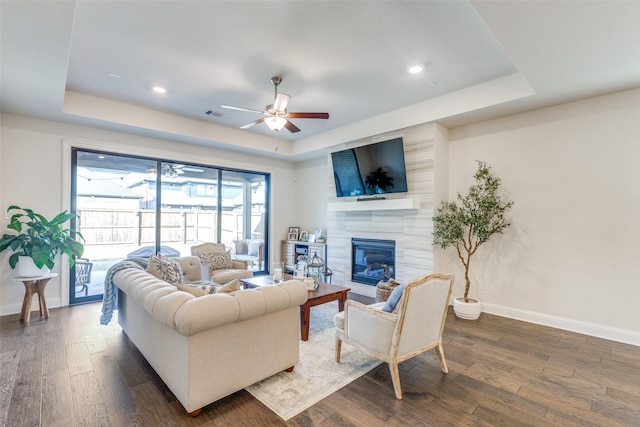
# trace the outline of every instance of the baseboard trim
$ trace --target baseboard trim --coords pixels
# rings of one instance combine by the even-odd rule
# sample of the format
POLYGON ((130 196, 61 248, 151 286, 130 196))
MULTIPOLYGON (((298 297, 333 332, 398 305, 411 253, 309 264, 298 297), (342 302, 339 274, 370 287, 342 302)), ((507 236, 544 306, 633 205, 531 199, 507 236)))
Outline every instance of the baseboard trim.
MULTIPOLYGON (((0 316, 5 316, 9 315, 20 314, 22 310, 22 302, 18 304, 11 304, 0 306, 0 316)), ((47 297, 46 300, 47 307, 50 311, 53 308, 58 308, 62 306, 60 298, 51 298, 47 297)), ((39 312, 39 304, 38 300, 36 296, 34 296, 31 305, 31 318, 34 319, 34 315, 33 312, 39 312)))
POLYGON ((637 346, 640 346, 640 332, 610 327, 592 323, 579 321, 530 311, 483 303, 482 306, 482 312, 513 319, 569 331, 637 346))

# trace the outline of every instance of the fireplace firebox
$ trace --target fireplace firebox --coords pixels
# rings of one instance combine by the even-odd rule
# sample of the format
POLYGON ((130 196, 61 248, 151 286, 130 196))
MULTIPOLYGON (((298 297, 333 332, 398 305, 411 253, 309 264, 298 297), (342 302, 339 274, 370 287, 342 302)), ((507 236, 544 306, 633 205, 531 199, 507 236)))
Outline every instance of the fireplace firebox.
POLYGON ((395 278, 395 241, 391 240, 363 239, 359 238, 352 238, 352 264, 351 269, 353 282, 375 285, 381 280, 387 280, 391 278, 395 278))

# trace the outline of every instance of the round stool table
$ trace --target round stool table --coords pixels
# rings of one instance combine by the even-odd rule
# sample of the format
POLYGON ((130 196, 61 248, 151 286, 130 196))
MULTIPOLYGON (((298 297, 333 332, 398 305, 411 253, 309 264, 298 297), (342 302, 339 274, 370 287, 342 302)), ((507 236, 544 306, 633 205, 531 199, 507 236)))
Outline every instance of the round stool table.
POLYGON ((46 305, 44 290, 46 285, 50 279, 59 275, 55 273, 50 273, 45 275, 36 277, 16 277, 11 280, 16 281, 22 281, 25 287, 25 294, 20 317, 20 321, 30 322, 31 305, 33 294, 37 292, 39 301, 40 317, 44 316, 45 320, 49 318, 49 312, 46 305))

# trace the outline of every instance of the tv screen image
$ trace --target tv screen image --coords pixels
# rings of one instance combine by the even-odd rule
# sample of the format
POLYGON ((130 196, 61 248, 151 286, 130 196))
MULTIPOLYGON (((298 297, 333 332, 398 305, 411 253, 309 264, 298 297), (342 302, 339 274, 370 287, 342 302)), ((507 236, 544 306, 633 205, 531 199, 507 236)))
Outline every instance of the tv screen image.
POLYGON ((337 197, 368 196, 407 192, 407 185, 403 141, 401 137, 389 140, 334 152, 331 155, 337 197))

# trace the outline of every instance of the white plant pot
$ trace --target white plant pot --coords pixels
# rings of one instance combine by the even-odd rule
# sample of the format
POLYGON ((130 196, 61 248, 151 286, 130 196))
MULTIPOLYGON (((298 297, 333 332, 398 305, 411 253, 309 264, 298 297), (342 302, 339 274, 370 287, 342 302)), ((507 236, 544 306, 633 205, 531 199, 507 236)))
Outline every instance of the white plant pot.
POLYGON ((47 274, 51 271, 48 267, 44 266, 41 269, 37 267, 31 257, 24 256, 20 256, 17 265, 17 270, 18 276, 23 277, 39 277, 47 274))
POLYGON ((469 320, 477 320, 481 313, 481 303, 478 301, 473 299, 469 299, 469 302, 465 302, 463 297, 458 297, 460 298, 455 298, 453 302, 454 312, 458 318, 469 320))

